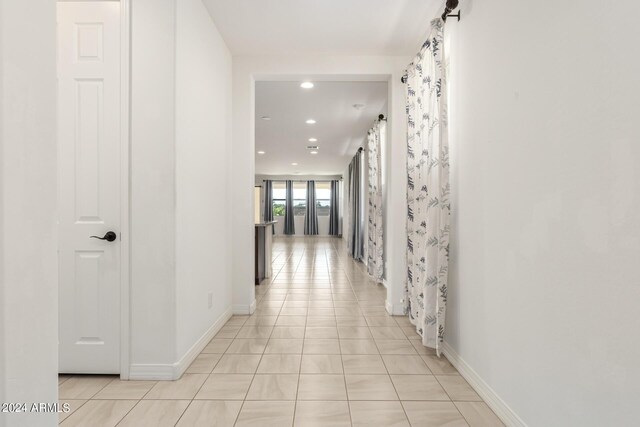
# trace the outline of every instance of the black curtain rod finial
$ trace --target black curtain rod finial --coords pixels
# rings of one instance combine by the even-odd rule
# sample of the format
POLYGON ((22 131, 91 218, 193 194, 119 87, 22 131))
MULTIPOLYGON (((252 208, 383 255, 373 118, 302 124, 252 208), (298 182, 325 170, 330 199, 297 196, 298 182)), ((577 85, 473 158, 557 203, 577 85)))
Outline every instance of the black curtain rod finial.
POLYGON ((385 118, 383 114, 381 114, 378 116, 378 120, 384 120, 385 118))
POLYGON ((457 8, 459 4, 459 0, 447 0, 444 12, 441 17, 443 21, 446 21, 448 15, 449 16, 456 16, 458 17, 458 21, 460 20, 460 16, 459 11, 457 15, 449 15, 453 10, 457 8))

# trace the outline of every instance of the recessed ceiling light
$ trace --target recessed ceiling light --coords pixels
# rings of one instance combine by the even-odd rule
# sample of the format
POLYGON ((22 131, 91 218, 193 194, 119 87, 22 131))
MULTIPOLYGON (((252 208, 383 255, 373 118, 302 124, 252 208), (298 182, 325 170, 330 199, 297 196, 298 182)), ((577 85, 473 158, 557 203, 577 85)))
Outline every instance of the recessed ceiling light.
POLYGON ((318 151, 310 151, 310 154, 314 155, 318 154, 318 151))
POLYGON ((261 155, 265 154, 265 151, 257 151, 257 154, 261 155))
POLYGON ((313 119, 309 119, 305 121, 307 122, 305 123, 310 124, 314 124, 317 122, 313 119))
POLYGON ((271 120, 271 117, 269 116, 262 116, 261 119, 264 120, 271 120))
POLYGON ((297 166, 299 164, 294 162, 290 164, 293 166, 297 166))
POLYGON ((309 140, 307 141, 312 142, 316 142, 319 140, 316 138, 309 138, 309 140))
POLYGON ((304 82, 299 86, 302 88, 306 89, 310 89, 314 87, 314 84, 311 82, 304 82))

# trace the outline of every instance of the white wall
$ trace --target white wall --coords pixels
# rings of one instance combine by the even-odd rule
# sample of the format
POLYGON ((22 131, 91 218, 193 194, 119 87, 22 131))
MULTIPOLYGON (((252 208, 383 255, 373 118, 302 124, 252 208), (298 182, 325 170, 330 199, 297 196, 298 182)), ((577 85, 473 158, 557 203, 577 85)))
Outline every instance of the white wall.
MULTIPOLYGON (((318 236, 329 236, 329 215, 322 215, 318 217, 318 236)), ((301 237, 305 237, 304 230, 305 216, 301 215, 299 216, 295 216, 294 220, 295 226, 295 236, 301 237)), ((274 228, 275 235, 284 235, 284 216, 277 216, 273 219, 277 221, 274 228)))
MULTIPOLYGON (((56 15, 55 2, 43 0, 25 2, 21 0, 3 0, 0 4, 0 244, 0 402, 57 402, 57 302, 56 185, 57 179, 56 156, 56 15)), ((12 414, 0 413, 0 426, 57 426, 58 414, 12 414)))
POLYGON ((175 58, 176 29, 175 0, 137 0, 132 2, 131 117, 131 353, 131 364, 142 367, 158 364, 165 365, 175 362, 176 310, 176 234, 175 119, 175 58))
POLYGON ((231 214, 230 206, 229 177, 231 154, 231 84, 232 61, 231 55, 201 0, 182 0, 177 3, 176 109, 177 261, 177 353, 179 359, 198 341, 217 320, 230 313, 231 299, 230 254, 229 250, 231 214), (212 296, 212 308, 207 307, 209 292, 212 296))
POLYGON ((200 0, 137 0, 132 3, 132 118, 131 173, 132 260, 131 307, 132 334, 131 341, 131 379, 167 378, 178 375, 206 338, 204 334, 230 309, 231 295, 228 267, 229 215, 223 207, 230 205, 227 185, 230 165, 231 57, 200 0), (212 307, 208 308, 208 295, 213 292, 212 307))
POLYGON ((406 247, 404 231, 405 205, 406 192, 403 187, 406 183, 404 151, 405 120, 404 91, 400 79, 411 58, 398 56, 234 56, 233 63, 233 172, 232 184, 234 217, 232 226, 234 239, 232 244, 234 295, 234 309, 247 310, 255 301, 252 270, 246 268, 246 254, 253 250, 253 203, 255 129, 254 118, 255 93, 254 84, 256 80, 286 80, 303 78, 314 80, 348 81, 352 80, 389 81, 389 108, 388 169, 388 196, 386 202, 389 209, 385 220, 389 258, 387 262, 388 290, 388 309, 397 314, 401 314, 405 271, 403 254, 406 247))
POLYGON ((509 2, 495 0, 465 1, 461 21, 446 23, 451 37, 450 121, 452 156, 452 240, 446 342, 528 426, 640 426, 637 400, 640 395, 640 317, 637 312, 640 302, 640 169, 640 135, 638 97, 640 90, 640 59, 638 52, 640 4, 626 0, 609 7, 596 0, 577 2, 509 2))

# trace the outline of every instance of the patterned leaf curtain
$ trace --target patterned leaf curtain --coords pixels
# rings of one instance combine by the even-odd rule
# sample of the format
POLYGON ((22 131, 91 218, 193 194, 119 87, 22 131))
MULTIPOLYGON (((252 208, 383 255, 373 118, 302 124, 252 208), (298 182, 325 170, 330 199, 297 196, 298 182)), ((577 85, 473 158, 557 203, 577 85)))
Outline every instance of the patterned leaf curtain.
POLYGON ((446 81, 444 55, 443 21, 439 18, 431 21, 431 33, 414 60, 409 66, 405 77, 407 100, 407 166, 408 180, 407 199, 408 203, 407 214, 407 308, 411 322, 415 325, 424 345, 436 349, 439 356, 444 334, 447 293, 450 218, 449 151, 448 147, 446 81))
POLYGON ((284 229, 284 235, 295 235, 295 221, 294 212, 293 189, 293 181, 287 179, 286 184, 286 192, 285 197, 286 201, 285 206, 284 229))
POLYGON ((329 235, 334 236, 340 236, 339 225, 339 181, 333 180, 331 183, 330 206, 329 229, 329 235))
POLYGON ((369 130, 367 141, 368 167, 368 234, 367 267, 369 275, 378 281, 382 281, 384 272, 383 255, 383 226, 382 203, 382 192, 381 161, 380 148, 386 137, 386 120, 382 119, 376 121, 373 127, 369 130))
POLYGON ((315 181, 307 181, 306 204, 306 210, 304 230, 304 235, 318 235, 318 221, 316 201, 315 181))

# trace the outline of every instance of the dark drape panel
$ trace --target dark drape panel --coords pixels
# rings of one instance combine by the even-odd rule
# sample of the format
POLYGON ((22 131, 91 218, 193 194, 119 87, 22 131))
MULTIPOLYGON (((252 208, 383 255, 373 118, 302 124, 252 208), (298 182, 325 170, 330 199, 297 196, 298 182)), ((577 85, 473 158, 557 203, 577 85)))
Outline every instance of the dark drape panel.
POLYGON ((304 235, 318 235, 318 222, 316 200, 315 181, 307 181, 306 208, 304 231, 304 235))
MULTIPOLYGON (((265 203, 263 209, 263 221, 268 222, 273 221, 273 182, 270 180, 264 180, 264 196, 265 203)), ((275 226, 271 226, 272 233, 275 233, 275 226)))
POLYGON ((339 181, 333 180, 331 183, 330 208, 329 227, 329 235, 335 236, 339 236, 339 181))
POLYGON ((266 222, 273 221, 273 184, 271 180, 264 180, 264 196, 265 203, 263 209, 263 221, 266 222))
POLYGON ((286 184, 286 204, 285 208, 284 229, 284 235, 294 235, 295 233, 294 203, 293 198, 293 181, 287 179, 286 184))
POLYGON ((362 156, 360 150, 353 158, 349 167, 350 185, 350 209, 349 248, 351 256, 357 260, 361 260, 364 252, 364 244, 363 223, 364 219, 362 181, 362 156))

